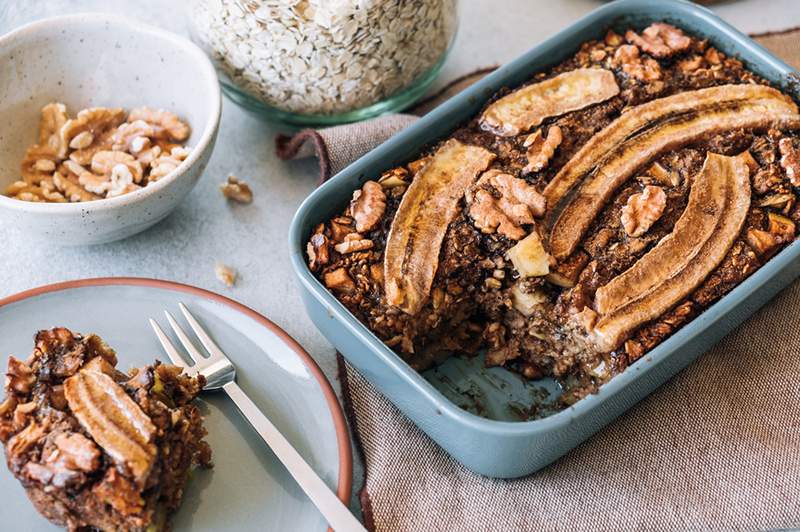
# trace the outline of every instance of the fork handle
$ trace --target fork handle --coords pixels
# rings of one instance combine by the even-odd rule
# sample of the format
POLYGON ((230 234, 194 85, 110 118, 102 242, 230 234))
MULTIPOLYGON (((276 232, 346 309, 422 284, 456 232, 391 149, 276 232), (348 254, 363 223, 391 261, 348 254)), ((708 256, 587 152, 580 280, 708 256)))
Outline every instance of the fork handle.
POLYGON ((235 381, 225 384, 222 388, 234 402, 243 416, 257 432, 278 458, 335 531, 340 532, 367 532, 364 527, 328 486, 313 470, 297 451, 238 385, 235 381))

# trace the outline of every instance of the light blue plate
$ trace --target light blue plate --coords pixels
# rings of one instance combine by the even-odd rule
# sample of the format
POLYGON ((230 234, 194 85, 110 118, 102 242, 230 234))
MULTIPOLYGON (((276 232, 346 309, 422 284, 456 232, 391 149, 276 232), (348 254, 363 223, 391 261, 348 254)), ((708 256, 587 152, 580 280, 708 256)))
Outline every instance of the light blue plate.
MULTIPOLYGON (((250 309, 221 296, 196 288, 163 281, 118 278, 77 281, 40 288, 0 301, 0 356, 4 360, 10 353, 24 359, 32 350, 35 331, 61 325, 80 333, 97 333, 117 351, 121 371, 165 358, 147 322, 148 316, 164 322, 163 309, 169 309, 179 317, 178 302, 184 302, 236 365, 239 384, 345 502, 349 499, 352 480, 351 448, 344 417, 332 389, 310 356, 278 327, 250 309)), ((255 434, 225 395, 204 395, 200 405, 205 417, 216 467, 209 471, 195 470, 188 485, 183 504, 173 521, 175 530, 325 531, 326 522, 271 452, 255 434)), ((37 513, 27 499, 23 489, 5 467, 0 467, 0 519, 2 530, 50 531, 56 529, 37 513)))

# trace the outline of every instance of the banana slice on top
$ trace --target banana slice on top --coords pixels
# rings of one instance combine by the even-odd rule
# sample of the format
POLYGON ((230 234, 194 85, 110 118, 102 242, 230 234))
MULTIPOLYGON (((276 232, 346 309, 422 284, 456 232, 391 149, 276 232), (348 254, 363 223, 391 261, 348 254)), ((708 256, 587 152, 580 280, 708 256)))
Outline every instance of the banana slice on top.
POLYGON ((459 204, 467 189, 495 158, 493 153, 483 148, 464 144, 452 138, 441 146, 434 155, 418 172, 403 197, 388 234, 384 258, 385 291, 387 302, 409 314, 416 314, 427 301, 438 265, 440 249, 448 227, 459 211, 459 204))
POLYGON ((557 116, 608 100, 620 92, 613 73, 607 70, 594 68, 585 68, 571 71, 541 82, 525 86, 498 100, 485 109, 481 117, 481 127, 500 136, 515 136, 541 124, 546 118, 557 116))

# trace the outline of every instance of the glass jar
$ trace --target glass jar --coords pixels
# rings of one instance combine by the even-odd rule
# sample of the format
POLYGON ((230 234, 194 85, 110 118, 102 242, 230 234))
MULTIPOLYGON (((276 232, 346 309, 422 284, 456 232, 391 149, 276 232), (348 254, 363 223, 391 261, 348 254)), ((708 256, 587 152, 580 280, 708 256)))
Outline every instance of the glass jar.
POLYGON ((281 123, 295 125, 324 125, 356 121, 407 107, 423 94, 439 72, 455 35, 457 24, 457 0, 195 0, 192 11, 193 37, 212 57, 220 72, 223 89, 230 98, 244 107, 281 123))

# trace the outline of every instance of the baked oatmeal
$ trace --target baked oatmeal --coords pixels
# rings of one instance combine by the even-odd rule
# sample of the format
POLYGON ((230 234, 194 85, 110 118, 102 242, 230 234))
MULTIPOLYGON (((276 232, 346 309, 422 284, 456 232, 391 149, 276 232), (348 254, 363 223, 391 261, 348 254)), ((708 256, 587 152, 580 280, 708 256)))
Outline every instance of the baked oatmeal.
POLYGON ((71 118, 64 103, 52 102, 42 108, 39 129, 38 142, 30 146, 24 154, 20 169, 21 178, 7 187, 6 196, 23 201, 56 203, 83 202, 115 197, 138 190, 170 174, 189 156, 190 149, 184 145, 190 134, 190 127, 171 111, 146 107, 133 108, 129 113, 120 108, 93 107, 81 110, 71 118))
POLYGON ((590 393, 644 355, 749 276, 796 237, 800 211, 797 199, 799 181, 800 119, 796 102, 706 42, 665 23, 655 23, 641 31, 608 32, 603 39, 585 42, 576 54, 546 73, 536 73, 520 89, 499 91, 477 116, 414 160, 367 181, 340 215, 315 227, 307 248, 310 269, 353 314, 415 369, 422 370, 454 354, 473 355, 484 349, 486 365, 505 367, 530 379, 553 376, 563 384, 562 404, 568 405, 590 393))
POLYGON ((116 353, 96 335, 81 336, 62 327, 37 332, 33 354, 26 360, 9 357, 5 388, 6 398, 0 405, 0 439, 3 443, 8 467, 25 489, 29 498, 40 513, 54 523, 72 530, 99 530, 156 531, 169 529, 169 515, 179 507, 192 465, 210 467, 211 450, 203 439, 206 434, 199 409, 191 403, 204 386, 204 378, 184 376, 180 367, 157 363, 125 374, 116 369, 116 353))

